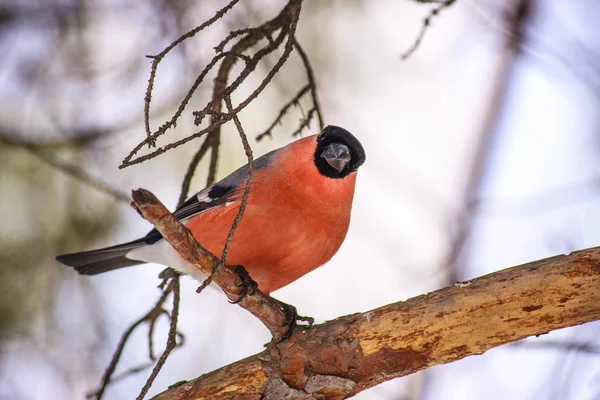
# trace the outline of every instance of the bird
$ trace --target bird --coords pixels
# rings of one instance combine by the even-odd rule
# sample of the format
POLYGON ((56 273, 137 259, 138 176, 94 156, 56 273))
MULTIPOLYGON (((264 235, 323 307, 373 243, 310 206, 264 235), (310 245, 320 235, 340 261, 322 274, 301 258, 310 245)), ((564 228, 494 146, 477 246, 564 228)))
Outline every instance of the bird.
MULTIPOLYGON (((339 249, 348 231, 358 169, 365 162, 366 156, 363 147, 356 137, 341 127, 328 125, 319 133, 299 139, 281 148, 272 151, 255 160, 245 210, 230 245, 226 262, 227 266, 242 266, 258 289, 267 294, 284 287, 329 261, 339 249)), ((228 234, 240 206, 248 175, 248 166, 244 165, 221 180, 205 188, 187 200, 172 213, 192 232, 195 239, 211 253, 220 256, 223 251, 228 234)), ((146 263, 163 264, 203 282, 206 277, 197 268, 187 262, 165 241, 155 228, 142 238, 126 243, 102 249, 59 255, 56 260, 84 275, 94 275, 130 266, 146 263)))

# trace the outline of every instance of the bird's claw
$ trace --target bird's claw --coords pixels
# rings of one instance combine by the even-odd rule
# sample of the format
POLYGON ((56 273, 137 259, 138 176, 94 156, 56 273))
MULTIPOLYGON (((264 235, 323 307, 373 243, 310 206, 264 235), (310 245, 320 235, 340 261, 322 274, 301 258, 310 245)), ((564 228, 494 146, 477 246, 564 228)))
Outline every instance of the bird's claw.
MULTIPOLYGON (((307 317, 298 315, 296 308, 293 306, 276 299, 272 298, 279 306, 285 314, 285 323, 281 326, 287 326, 286 332, 277 343, 283 342, 291 337, 297 325, 298 321, 307 323, 309 328, 314 324, 314 319, 311 317, 307 317)), ((233 270, 240 278, 241 282, 240 287, 242 288, 238 299, 229 302, 232 304, 236 304, 242 301, 246 296, 254 294, 258 289, 258 284, 251 278, 249 274, 243 266, 239 265, 233 268, 233 270)))
POLYGON ((298 321, 307 322, 310 329, 314 323, 314 318, 302 316, 298 315, 297 310, 294 306, 283 302, 276 299, 274 299, 279 305, 284 312, 286 317, 284 324, 281 326, 286 326, 288 327, 286 331, 282 337, 277 343, 278 344, 283 342, 291 337, 296 326, 298 321))
POLYGON ((255 293, 258 288, 258 284, 251 278, 249 274, 246 270, 242 265, 238 265, 232 270, 241 278, 241 284, 240 286, 242 289, 238 298, 238 299, 228 302, 232 304, 236 304, 242 301, 247 295, 251 295, 255 293), (249 288, 251 290, 249 293, 249 288))

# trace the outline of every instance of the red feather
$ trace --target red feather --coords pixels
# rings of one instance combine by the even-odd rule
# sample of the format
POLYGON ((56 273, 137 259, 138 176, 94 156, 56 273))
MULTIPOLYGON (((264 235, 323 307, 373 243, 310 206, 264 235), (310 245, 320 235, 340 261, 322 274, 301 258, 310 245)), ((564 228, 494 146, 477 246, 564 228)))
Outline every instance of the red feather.
MULTIPOLYGON (((341 179, 333 179, 320 174, 313 161, 316 147, 316 134, 295 142, 278 152, 271 165, 258 171, 253 175, 245 212, 236 231, 228 253, 226 265, 243 265, 262 291, 268 293, 285 286, 325 263, 337 252, 347 234, 356 178, 356 171, 341 179)), ((190 219, 186 224, 196 239, 208 250, 220 258, 229 231, 238 211, 245 185, 241 185, 230 203, 205 211, 190 219)))

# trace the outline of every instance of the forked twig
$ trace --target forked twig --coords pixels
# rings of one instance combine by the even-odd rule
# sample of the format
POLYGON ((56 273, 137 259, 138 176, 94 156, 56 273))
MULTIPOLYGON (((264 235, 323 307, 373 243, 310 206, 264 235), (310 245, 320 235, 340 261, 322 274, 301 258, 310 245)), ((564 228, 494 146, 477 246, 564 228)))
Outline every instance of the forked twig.
MULTIPOLYGON (((301 91, 296 102, 303 96, 310 93, 313 104, 308 114, 301 122, 299 130, 308 125, 315 114, 322 127, 323 119, 317 97, 314 73, 306 55, 295 39, 296 28, 299 18, 302 0, 290 0, 277 16, 257 27, 240 29, 229 33, 215 49, 216 54, 200 72, 180 103, 175 113, 156 130, 152 132, 149 122, 153 87, 159 64, 169 52, 186 40, 191 38, 224 16, 239 0, 230 2, 207 21, 180 37, 155 56, 150 56, 152 62, 145 102, 144 115, 146 138, 136 145, 124 159, 120 168, 143 162, 201 136, 207 136, 192 159, 183 180, 178 204, 182 204, 188 196, 192 178, 199 164, 210 151, 210 162, 207 181, 208 186, 216 180, 219 153, 221 126, 231 120, 235 123, 248 158, 248 177, 238 213, 228 235, 224 250, 220 260, 206 252, 193 238, 189 232, 174 243, 168 237, 182 233, 173 233, 181 224, 175 220, 157 222, 153 219, 157 212, 167 219, 174 218, 150 193, 141 190, 134 192, 134 203, 140 213, 154 223, 165 239, 179 251, 184 248, 191 252, 186 255, 191 257, 188 262, 200 262, 201 270, 209 276, 203 287, 214 279, 223 289, 232 301, 240 293, 239 277, 228 268, 218 268, 224 264, 236 229, 241 220, 248 197, 252 178, 253 160, 251 148, 237 115, 265 89, 287 60, 291 52, 296 48, 306 70, 308 83, 301 91), (156 147, 156 140, 176 125, 194 94, 216 67, 217 69, 210 101, 199 110, 193 112, 195 125, 201 125, 207 115, 210 119, 208 125, 180 140, 163 145, 144 155, 136 156, 143 146, 156 147), (234 107, 231 101, 231 96, 255 69, 261 59, 283 47, 283 51, 260 84, 243 100, 234 107), (231 71, 239 59, 244 63, 237 77, 230 79, 231 71), (262 42, 267 42, 256 51, 252 48, 262 42), (221 109, 226 105, 226 112, 221 109)), ((275 340, 279 340, 286 332, 286 317, 279 303, 257 290, 252 296, 246 296, 239 304, 257 316, 271 331, 275 340)), ((179 305, 179 288, 178 273, 167 278, 169 282, 154 310, 156 317, 168 313, 162 307, 168 293, 174 292, 173 307, 167 345, 138 397, 143 399, 173 348, 177 346, 177 316, 179 305)), ((103 379, 103 384, 97 393, 101 396, 108 384, 115 381, 111 377, 129 336, 145 319, 135 322, 124 334, 103 379)), ((154 358, 151 336, 148 343, 150 359, 154 358)), ((150 326, 150 336, 153 331, 153 322, 150 326)), ((282 110, 280 120, 286 110, 282 110)))
POLYGON ((300 100, 311 88, 309 84, 307 84, 287 103, 282 107, 278 115, 275 119, 266 130, 262 133, 256 136, 256 140, 260 141, 267 136, 272 138, 272 131, 276 125, 281 124, 282 119, 287 113, 292 106, 297 106, 300 100))
POLYGON ((404 52, 401 56, 401 60, 405 60, 409 58, 417 49, 420 45, 423 39, 425 34, 429 27, 433 18, 439 14, 443 10, 451 6, 456 0, 445 0, 431 10, 427 16, 423 21, 421 29, 414 42, 412 46, 404 52))
POLYGON ((166 347, 153 369, 151 374, 147 380, 136 400, 142 400, 147 393, 171 352, 177 345, 177 325, 179 309, 180 295, 180 288, 179 275, 172 278, 173 304, 172 311, 170 317, 170 324, 166 347))
MULTIPOLYGON (((234 115, 239 113, 263 91, 287 60, 294 46, 296 28, 301 7, 302 0, 290 0, 278 16, 258 27, 247 31, 231 48, 229 52, 217 54, 209 64, 212 68, 221 59, 221 65, 217 74, 213 91, 213 98, 200 110, 194 112, 195 124, 200 125, 206 115, 211 115, 211 122, 208 126, 178 141, 164 145, 145 155, 133 158, 144 145, 152 144, 174 124, 185 107, 191 96, 205 78, 210 68, 205 68, 185 97, 175 115, 155 132, 149 135, 135 147, 125 158, 119 169, 145 161, 208 133, 211 141, 212 161, 218 157, 215 150, 219 143, 218 134, 221 125, 232 119, 231 113, 220 114, 222 103, 226 97, 231 95, 254 70, 259 61, 276 50, 283 44, 284 48, 282 54, 266 76, 255 90, 233 110, 234 115), (277 37, 255 53, 252 57, 242 55, 260 41, 276 31, 280 31, 277 37), (227 86, 227 81, 231 70, 237 59, 245 60, 245 66, 237 77, 227 86)), ((150 101, 149 97, 145 100, 150 101)))
MULTIPOLYGON (((152 62, 151 70, 145 97, 144 122, 147 136, 149 139, 152 135, 149 122, 150 118, 150 106, 153 88, 157 70, 159 64, 163 59, 171 50, 184 41, 192 37, 212 24, 223 17, 229 10, 239 2, 239 0, 232 0, 224 7, 218 11, 214 16, 197 27, 186 33, 181 36, 164 49, 162 52, 154 56, 147 56, 153 60, 152 62)), ((182 103, 183 107, 180 106, 181 112, 179 109, 172 120, 172 124, 174 124, 189 100, 189 98, 182 103)), ((154 144, 154 140, 148 142, 154 144)))
MULTIPOLYGON (((102 399, 105 391, 109 384, 135 373, 140 372, 153 364, 150 364, 132 368, 124 373, 120 374, 118 378, 113 378, 113 374, 120 359, 124 349, 131 335, 138 327, 144 323, 149 324, 149 345, 152 346, 152 341, 151 337, 154 329, 154 326, 161 315, 167 314, 166 310, 162 306, 172 291, 174 295, 174 307, 170 316, 171 320, 171 326, 173 326, 173 316, 175 316, 175 323, 177 319, 178 308, 175 310, 175 303, 179 304, 179 284, 178 275, 167 278, 169 282, 163 292, 159 299, 150 311, 130 325, 123 333, 109 364, 103 375, 99 389, 88 394, 88 397, 95 397, 96 400, 102 399)), ((175 331, 175 337, 179 336, 183 338, 182 334, 175 331)), ((150 349, 150 359, 154 353, 150 349)), ((169 333, 169 341, 172 336, 169 333)), ((176 338, 174 339, 177 347, 176 338)))

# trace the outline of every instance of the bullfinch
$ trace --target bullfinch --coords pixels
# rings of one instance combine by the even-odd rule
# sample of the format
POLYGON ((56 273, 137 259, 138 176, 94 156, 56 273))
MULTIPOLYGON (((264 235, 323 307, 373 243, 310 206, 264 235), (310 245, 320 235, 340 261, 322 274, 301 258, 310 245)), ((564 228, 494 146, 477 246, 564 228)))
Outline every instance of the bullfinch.
MULTIPOLYGON (((242 265, 266 295, 288 284, 327 262, 337 251, 345 238, 349 224, 357 171, 365 160, 365 152, 360 142, 345 129, 335 126, 326 126, 320 134, 303 138, 279 149, 270 152, 255 160, 251 184, 245 211, 230 245, 226 264, 232 266, 242 265)), ((190 230, 197 241, 213 254, 220 256, 230 229, 238 211, 245 187, 248 170, 245 165, 222 180, 202 190, 179 207, 173 214, 190 230)), ((80 274, 93 275, 147 262, 163 264, 202 281, 206 277, 192 265, 184 261, 156 230, 152 230, 145 237, 126 243, 97 250, 61 255, 55 258, 60 262, 77 270, 80 274)))

